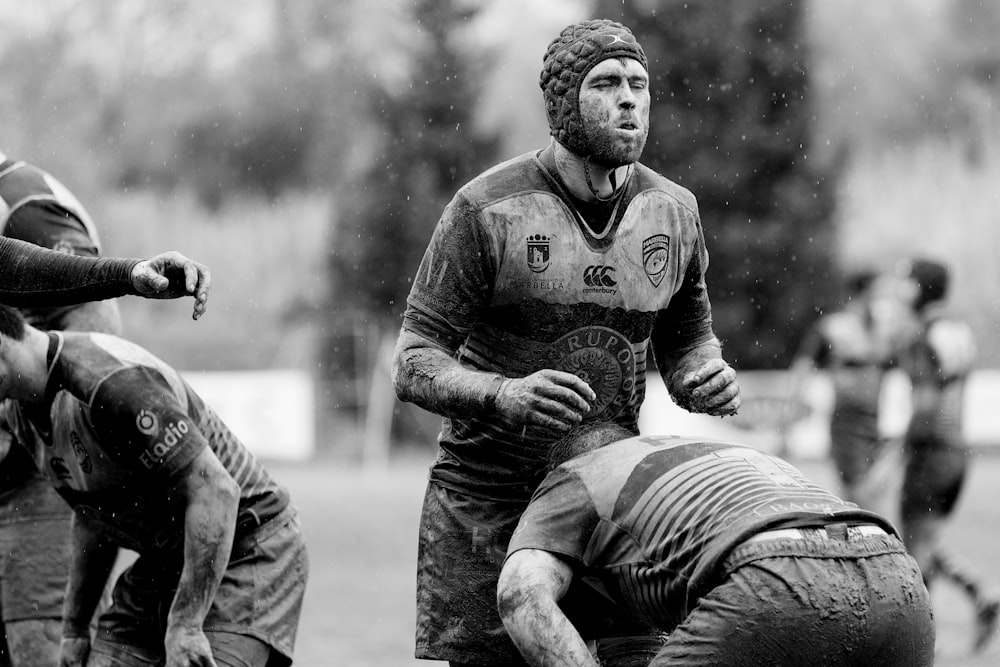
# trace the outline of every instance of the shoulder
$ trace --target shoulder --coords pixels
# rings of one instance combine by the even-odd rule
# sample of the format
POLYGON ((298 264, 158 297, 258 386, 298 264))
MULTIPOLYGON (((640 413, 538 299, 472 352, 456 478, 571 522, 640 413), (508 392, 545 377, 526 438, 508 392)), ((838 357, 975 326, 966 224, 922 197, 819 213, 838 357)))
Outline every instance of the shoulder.
POLYGON ((459 190, 456 199, 461 199, 479 208, 483 208, 498 200, 524 193, 542 190, 550 192, 536 159, 537 150, 510 159, 494 166, 475 177, 459 190))
POLYGON ((693 213, 697 214, 697 199, 691 191, 641 163, 636 163, 635 179, 641 192, 655 192, 662 193, 693 213))

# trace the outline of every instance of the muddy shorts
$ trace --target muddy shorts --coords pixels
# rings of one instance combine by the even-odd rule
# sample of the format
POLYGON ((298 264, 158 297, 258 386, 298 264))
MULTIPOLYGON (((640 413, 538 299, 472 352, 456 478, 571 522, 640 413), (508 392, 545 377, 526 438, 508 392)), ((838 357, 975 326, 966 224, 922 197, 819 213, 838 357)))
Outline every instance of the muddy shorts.
MULTIPOLYGON (((502 665, 506 667, 519 667, 526 664, 508 636, 497 611, 496 586, 509 541, 527 502, 505 502, 471 496, 430 482, 427 487, 422 514, 418 549, 416 657, 469 665, 502 665)), ((660 643, 663 634, 647 624, 628 616, 585 584, 572 586, 559 605, 586 639, 622 637, 635 637, 637 642, 652 635, 660 643)))
POLYGON ((933 665, 935 628, 930 600, 917 565, 897 538, 883 534, 867 534, 855 528, 841 534, 820 528, 798 530, 799 538, 766 535, 761 541, 751 540, 735 549, 723 566, 728 575, 699 601, 684 621, 671 633, 666 645, 649 667, 709 665, 829 666, 866 665, 918 667, 933 665))
MULTIPOLYGON (((237 638, 245 636, 242 661, 249 665, 261 665, 259 658, 261 641, 274 650, 268 665, 290 665, 301 610, 308 569, 308 561, 297 518, 293 510, 287 509, 235 544, 230 562, 203 626, 206 635, 232 655, 242 651, 237 638)), ((162 664, 167 615, 172 602, 179 571, 170 569, 148 556, 142 556, 118 578, 113 594, 113 604, 100 618, 92 653, 114 658, 114 664, 131 667, 162 664)))
POLYGON ((71 509, 44 480, 34 479, 0 495, 0 619, 4 622, 33 619, 61 619, 71 557, 71 509))

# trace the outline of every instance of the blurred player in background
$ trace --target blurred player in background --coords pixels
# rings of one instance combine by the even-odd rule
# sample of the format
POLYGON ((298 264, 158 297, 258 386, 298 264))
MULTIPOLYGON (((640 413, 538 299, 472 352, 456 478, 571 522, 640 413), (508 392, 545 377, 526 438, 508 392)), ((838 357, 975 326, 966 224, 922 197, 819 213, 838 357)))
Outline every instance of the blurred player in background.
POLYGON ((143 349, 118 337, 100 333, 43 331, 27 324, 16 309, 0 305, 0 399, 6 399, 7 418, 18 444, 28 447, 39 470, 73 509, 73 554, 61 629, 63 666, 216 665, 230 667, 264 667, 290 664, 307 574, 307 558, 296 512, 286 489, 276 482, 176 371, 143 349), (139 557, 115 582, 112 606, 99 617, 96 636, 91 639, 91 621, 119 547, 139 553, 139 557))
POLYGON ((919 564, 928 586, 940 577, 951 579, 968 595, 976 610, 974 650, 981 651, 995 634, 1000 613, 1000 601, 995 590, 988 590, 941 547, 941 533, 954 511, 967 474, 971 453, 963 440, 962 415, 966 382, 975 360, 975 344, 971 328, 966 322, 944 308, 949 286, 949 267, 939 262, 918 257, 902 267, 902 277, 909 283, 910 304, 920 324, 919 331, 904 357, 903 363, 912 383, 912 414, 904 439, 905 466, 901 503, 901 528, 908 548, 919 564))
POLYGON ((880 431, 879 408, 886 372, 894 364, 912 326, 895 298, 885 292, 879 273, 862 269, 850 276, 846 283, 847 304, 841 309, 821 316, 811 328, 799 349, 790 370, 789 398, 801 397, 810 373, 821 370, 828 374, 833 388, 833 403, 830 424, 830 454, 842 485, 842 494, 848 500, 873 510, 881 510, 890 500, 886 495, 889 486, 873 472, 881 458, 888 455, 885 441, 880 431))
POLYGON ((887 519, 841 499, 806 479, 798 470, 781 459, 735 443, 685 437, 633 435, 615 424, 582 425, 550 450, 551 471, 537 491, 513 535, 498 587, 498 606, 506 627, 531 666, 598 667, 591 650, 558 605, 573 581, 582 580, 626 609, 649 619, 670 635, 650 666, 769 665, 786 667, 856 665, 915 667, 933 664, 935 631, 930 600, 919 571, 887 519))
MULTIPOLYGON (((713 332, 705 275, 708 257, 694 195, 639 163, 648 131, 650 96, 646 56, 630 31, 619 23, 594 19, 566 27, 546 50, 540 82, 553 141, 547 147, 501 164, 462 187, 441 216, 413 282, 393 362, 396 395, 445 418, 423 505, 419 544, 416 656, 461 665, 523 665, 503 627, 495 605, 496 580, 511 532, 541 478, 547 445, 581 420, 610 419, 635 432, 651 356, 675 401, 689 411, 726 416, 739 407, 739 387, 713 332)), ((582 607, 596 618, 603 603, 596 598, 582 607)))

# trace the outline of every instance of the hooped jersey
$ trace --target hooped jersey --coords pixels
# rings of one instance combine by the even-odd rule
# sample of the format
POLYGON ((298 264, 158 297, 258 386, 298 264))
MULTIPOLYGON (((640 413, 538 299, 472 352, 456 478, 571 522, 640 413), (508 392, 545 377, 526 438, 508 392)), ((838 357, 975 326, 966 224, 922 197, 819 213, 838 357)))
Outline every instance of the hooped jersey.
POLYGON ((752 535, 774 528, 822 526, 832 519, 839 522, 876 523, 895 535, 894 529, 885 519, 843 500, 808 480, 791 464, 757 450, 732 443, 673 436, 641 436, 612 443, 564 463, 547 476, 534 495, 510 541, 508 554, 525 548, 549 551, 570 561, 579 577, 623 606, 642 614, 646 619, 669 632, 686 617, 701 596, 719 582, 721 565, 728 554, 752 535))
POLYGON ((801 354, 810 359, 817 367, 828 371, 833 385, 836 417, 849 421, 864 420, 872 432, 872 437, 876 436, 878 405, 885 372, 893 360, 891 351, 884 340, 880 339, 869 316, 858 308, 849 307, 843 310, 823 316, 812 328, 802 345, 801 354))
MULTIPOLYGON (((686 350, 713 338, 705 278, 708 258, 695 200, 691 193, 638 163, 604 231, 595 234, 580 217, 556 177, 551 148, 500 164, 463 187, 447 207, 436 228, 411 288, 403 327, 441 345, 469 367, 519 378, 545 368, 572 372, 586 381, 598 396, 587 419, 614 421, 635 430, 652 343, 674 351, 686 350)), ((431 476, 441 483, 478 494, 528 499, 541 474, 547 436, 515 429, 495 416, 446 420, 440 439, 441 452, 431 476)))
POLYGON ((120 546, 140 552, 177 550, 183 542, 184 518, 183 498, 169 491, 175 476, 183 471, 206 446, 212 450, 240 488, 237 538, 278 514, 289 502, 287 491, 276 483, 250 452, 175 371, 147 351, 121 338, 100 333, 50 332, 50 370, 44 407, 22 406, 8 401, 4 408, 15 436, 32 454, 38 467, 75 511, 91 521, 106 536, 120 546))
MULTIPOLYGON (((0 165, 0 235, 65 253, 86 256, 99 256, 101 252, 100 239, 92 219, 73 193, 50 174, 39 168, 21 161, 1 160, 0 165)), ((42 328, 50 328, 49 323, 69 308, 22 308, 29 323, 42 328)))

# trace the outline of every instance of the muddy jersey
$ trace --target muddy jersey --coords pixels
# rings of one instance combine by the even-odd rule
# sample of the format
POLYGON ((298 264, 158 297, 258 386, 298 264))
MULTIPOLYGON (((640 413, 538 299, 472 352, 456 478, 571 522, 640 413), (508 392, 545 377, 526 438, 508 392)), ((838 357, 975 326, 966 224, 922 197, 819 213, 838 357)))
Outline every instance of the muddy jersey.
POLYGON ((945 447, 962 445, 962 418, 966 380, 974 364, 976 347, 971 327, 964 321, 951 316, 938 309, 931 309, 922 319, 922 328, 905 358, 905 366, 914 386, 914 404, 906 440, 913 446, 945 447))
POLYGON ((719 582, 721 564, 733 548, 755 534, 772 528, 822 526, 831 520, 878 524, 894 533, 892 526, 883 519, 833 495, 812 482, 787 462, 749 447, 692 438, 658 436, 626 439, 570 460, 548 475, 535 493, 510 542, 508 554, 524 548, 540 549, 563 556, 576 565, 579 576, 618 602, 639 612, 659 627, 670 630, 689 614, 699 597, 719 582))
MULTIPOLYGON (((470 368, 521 378, 544 368, 572 372, 586 381, 598 396, 587 418, 614 421, 635 431, 652 345, 675 351, 685 350, 712 338, 710 307, 704 279, 708 258, 694 195, 638 163, 602 233, 596 234, 583 222, 557 178, 550 148, 500 164, 463 187, 446 208, 424 256, 409 295, 403 327, 439 344, 470 368)), ((457 489, 483 495, 528 497, 540 478, 546 438, 526 437, 496 417, 446 419, 440 439, 440 454, 431 472, 432 479, 457 489)))
POLYGON ((118 337, 95 333, 50 332, 50 374, 44 407, 24 406, 10 411, 9 419, 16 436, 32 453, 37 466, 74 510, 95 523, 101 532, 120 546, 142 553, 154 551, 175 553, 182 546, 184 525, 184 499, 168 491, 176 475, 182 472, 204 448, 209 446, 241 489, 236 539, 279 513, 288 503, 288 492, 271 479, 263 467, 176 372, 147 351, 118 337))

